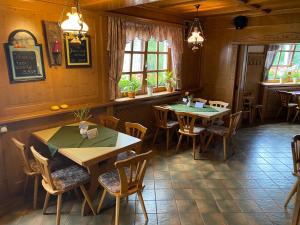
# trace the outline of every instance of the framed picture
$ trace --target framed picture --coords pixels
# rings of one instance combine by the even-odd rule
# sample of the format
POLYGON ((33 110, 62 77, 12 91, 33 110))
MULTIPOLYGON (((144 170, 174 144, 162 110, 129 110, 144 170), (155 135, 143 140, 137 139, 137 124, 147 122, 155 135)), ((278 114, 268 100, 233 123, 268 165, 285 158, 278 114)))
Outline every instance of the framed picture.
POLYGON ((12 83, 21 82, 33 81, 40 80, 45 80, 46 78, 44 67, 43 58, 42 45, 37 43, 35 36, 30 32, 26 30, 15 30, 9 35, 8 42, 4 44, 5 52, 8 66, 10 82, 12 83))
POLYGON ((90 37, 88 36, 82 37, 79 42, 79 39, 76 39, 76 41, 73 40, 75 39, 69 36, 65 36, 65 45, 66 67, 69 68, 90 67, 91 67, 92 63, 91 62, 91 54, 90 41, 90 37))

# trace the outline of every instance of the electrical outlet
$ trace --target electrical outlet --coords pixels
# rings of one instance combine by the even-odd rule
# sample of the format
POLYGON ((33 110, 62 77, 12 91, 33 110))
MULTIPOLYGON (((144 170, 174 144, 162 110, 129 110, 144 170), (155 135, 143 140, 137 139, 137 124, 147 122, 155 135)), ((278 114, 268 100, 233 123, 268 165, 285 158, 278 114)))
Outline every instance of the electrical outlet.
POLYGON ((0 133, 7 133, 8 132, 8 128, 5 126, 0 126, 0 133))

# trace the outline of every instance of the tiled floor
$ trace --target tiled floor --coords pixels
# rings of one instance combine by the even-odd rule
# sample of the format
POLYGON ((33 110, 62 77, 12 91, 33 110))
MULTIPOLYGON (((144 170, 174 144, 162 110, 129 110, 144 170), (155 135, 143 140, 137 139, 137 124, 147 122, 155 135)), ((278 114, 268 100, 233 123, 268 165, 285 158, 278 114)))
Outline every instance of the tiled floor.
MULTIPOLYGON (((291 174, 292 166, 290 143, 292 136, 300 132, 300 125, 282 124, 263 125, 256 127, 240 129, 229 149, 235 148, 237 153, 226 162, 222 162, 222 148, 220 140, 216 140, 204 156, 210 159, 193 161, 191 150, 183 145, 182 150, 179 154, 174 154, 174 148, 166 152, 163 147, 159 147, 151 166, 147 171, 145 182, 146 187, 143 194, 149 218, 148 225, 173 225, 255 225, 283 225, 291 223, 293 199, 287 209, 283 208, 284 200, 295 180, 291 174)), ((103 211, 97 216, 80 217, 80 201, 70 195, 64 200, 63 207, 62 225, 91 225, 95 224, 104 225, 113 224, 113 208, 103 211)), ((33 225, 55 224, 55 214, 47 215, 42 215, 41 210, 32 211, 28 205, 23 208, 1 219, 0 224, 33 225)), ((129 204, 122 202, 121 216, 122 224, 127 225, 135 224, 136 225, 145 224, 143 215, 136 197, 131 195, 129 204)), ((55 198, 49 210, 50 213, 55 213, 55 198)))

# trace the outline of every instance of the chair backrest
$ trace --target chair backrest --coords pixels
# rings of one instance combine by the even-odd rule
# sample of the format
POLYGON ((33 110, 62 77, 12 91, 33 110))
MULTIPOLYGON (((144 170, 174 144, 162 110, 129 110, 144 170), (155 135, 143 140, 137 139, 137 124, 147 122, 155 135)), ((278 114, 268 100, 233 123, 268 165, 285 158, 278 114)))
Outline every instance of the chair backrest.
POLYGON ((227 108, 229 105, 230 104, 222 101, 209 101, 209 105, 212 106, 216 107, 227 108))
POLYGON ((109 115, 101 115, 99 116, 100 124, 108 128, 115 130, 117 130, 120 119, 117 118, 113 116, 109 115))
POLYGON ((298 100, 297 104, 298 102, 298 108, 300 108, 300 96, 296 99, 298 100))
POLYGON ((144 140, 147 129, 147 128, 142 125, 138 123, 125 122, 125 126, 126 134, 127 134, 134 137, 141 139, 142 141, 144 140))
POLYGON ((252 106, 254 105, 254 97, 248 94, 244 95, 242 97, 242 110, 245 111, 250 111, 252 106))
POLYGON ((292 150, 293 162, 294 172, 295 176, 297 174, 299 174, 300 164, 300 135, 296 135, 296 137, 295 135, 291 144, 292 150))
POLYGON ((285 91, 278 91, 279 97, 280 97, 281 105, 284 106, 288 106, 288 104, 290 101, 292 97, 293 96, 289 93, 285 91))
POLYGON ((143 181, 145 174, 147 166, 152 155, 152 151, 148 151, 148 152, 123 160, 115 162, 115 166, 118 171, 120 180, 120 190, 121 194, 125 194, 129 192, 128 191, 133 189, 140 190, 143 188, 143 181))
POLYGON ((28 158, 26 152, 25 144, 21 143, 21 142, 14 138, 12 138, 12 142, 13 141, 21 156, 21 159, 24 172, 25 173, 29 175, 33 173, 34 173, 34 172, 30 166, 28 158))
POLYGON ((154 114, 155 118, 155 125, 158 127, 167 127, 167 120, 169 109, 164 108, 159 106, 154 106, 153 109, 154 114))
POLYGON ((38 152, 37 152, 33 146, 30 147, 31 151, 39 167, 41 174, 43 178, 43 180, 48 186, 54 190, 56 189, 53 183, 53 179, 52 178, 49 164, 49 160, 43 156, 38 152))
POLYGON ((200 102, 205 104, 209 101, 208 100, 201 98, 193 98, 193 102, 200 102))
POLYGON ((195 122, 197 118, 197 116, 195 115, 183 112, 176 112, 176 114, 179 124, 179 128, 181 132, 190 133, 194 133, 195 122))
POLYGON ((242 111, 238 111, 240 112, 237 112, 233 114, 230 115, 229 129, 228 132, 227 136, 229 136, 229 137, 236 133, 237 128, 242 114, 242 111))

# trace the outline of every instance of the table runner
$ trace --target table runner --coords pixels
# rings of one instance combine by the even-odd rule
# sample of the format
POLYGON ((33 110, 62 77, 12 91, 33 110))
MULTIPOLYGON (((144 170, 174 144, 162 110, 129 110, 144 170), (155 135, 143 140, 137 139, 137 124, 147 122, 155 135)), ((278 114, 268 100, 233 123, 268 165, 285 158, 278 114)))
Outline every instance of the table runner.
POLYGON ((94 125, 90 125, 88 129, 98 128, 98 135, 94 138, 90 139, 86 138, 83 138, 79 131, 79 126, 63 126, 51 137, 47 143, 51 156, 55 155, 59 148, 75 148, 98 147, 115 147, 118 136, 118 132, 114 130, 102 126, 94 125))
POLYGON ((194 104, 193 104, 190 106, 188 106, 184 104, 173 104, 175 105, 170 105, 168 106, 174 110, 174 111, 185 112, 218 112, 218 110, 209 106, 204 106, 204 108, 198 108, 194 107, 194 104))

